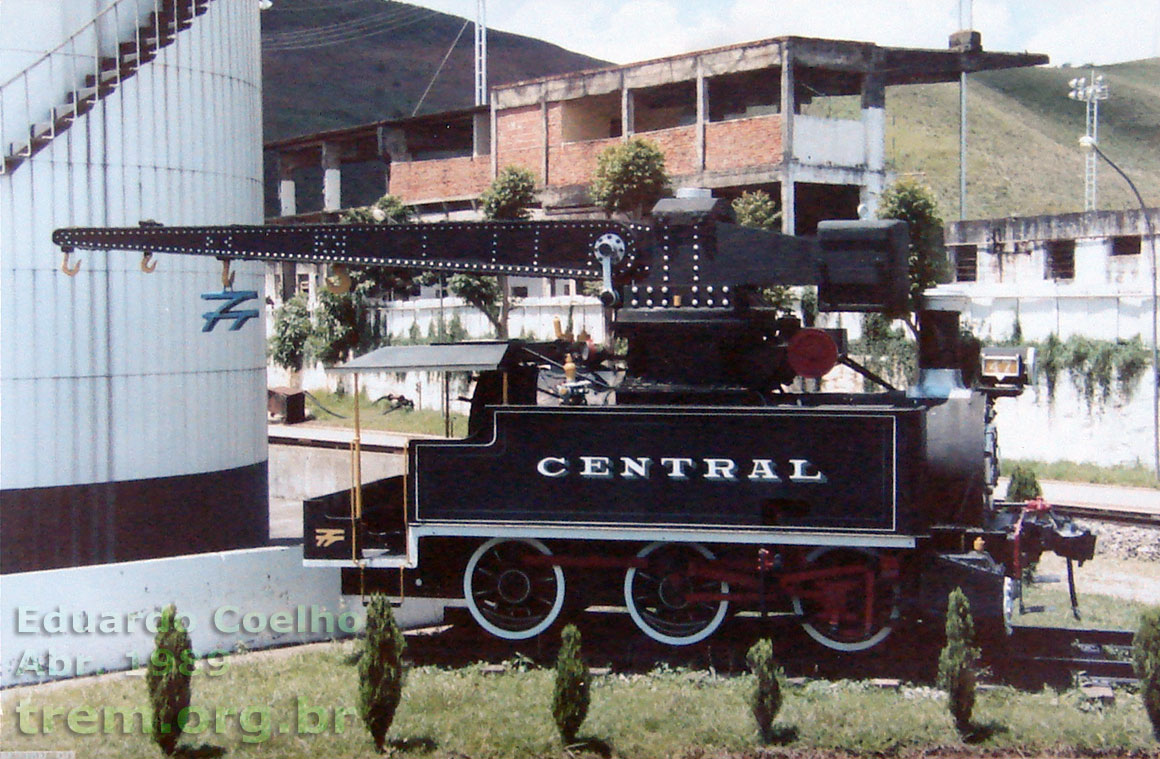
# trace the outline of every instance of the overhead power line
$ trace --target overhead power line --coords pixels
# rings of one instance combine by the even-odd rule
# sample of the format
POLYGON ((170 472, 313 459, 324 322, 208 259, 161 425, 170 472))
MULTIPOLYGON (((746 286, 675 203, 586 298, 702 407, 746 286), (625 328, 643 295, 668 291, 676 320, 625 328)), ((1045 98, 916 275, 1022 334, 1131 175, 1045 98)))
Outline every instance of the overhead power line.
POLYGON ((267 51, 281 51, 305 49, 342 43, 373 36, 414 25, 430 19, 432 12, 421 8, 408 8, 319 28, 277 34, 265 35, 262 42, 263 49, 267 51))

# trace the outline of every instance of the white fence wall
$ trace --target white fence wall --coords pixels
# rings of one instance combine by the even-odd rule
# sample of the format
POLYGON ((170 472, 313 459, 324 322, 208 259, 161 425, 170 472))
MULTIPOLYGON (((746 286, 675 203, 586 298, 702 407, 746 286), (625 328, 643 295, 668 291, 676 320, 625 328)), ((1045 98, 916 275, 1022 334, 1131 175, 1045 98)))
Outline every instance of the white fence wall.
MULTIPOLYGON (((154 613, 173 602, 183 619, 189 619, 192 647, 198 657, 216 651, 235 651, 350 636, 343 627, 361 630, 366 616, 357 596, 340 596, 339 569, 303 568, 301 546, 233 551, 165 559, 12 574, 3 576, 3 620, 0 624, 0 687, 127 669, 147 661, 153 646, 154 613)), ((409 599, 395 615, 404 628, 435 623, 442 618, 442 604, 424 599, 409 599)))

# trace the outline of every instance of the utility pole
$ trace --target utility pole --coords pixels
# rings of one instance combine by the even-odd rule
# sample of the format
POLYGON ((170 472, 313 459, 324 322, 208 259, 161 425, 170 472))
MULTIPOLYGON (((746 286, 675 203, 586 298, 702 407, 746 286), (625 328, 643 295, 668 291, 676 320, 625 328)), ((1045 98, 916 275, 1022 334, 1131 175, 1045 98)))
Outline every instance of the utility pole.
MULTIPOLYGON (((959 181, 960 187, 959 218, 964 221, 967 217, 967 71, 960 71, 960 134, 959 181)), ((961 30, 971 30, 973 26, 973 0, 959 0, 959 22, 961 30), (964 3, 966 7, 966 14, 964 18, 964 3)))

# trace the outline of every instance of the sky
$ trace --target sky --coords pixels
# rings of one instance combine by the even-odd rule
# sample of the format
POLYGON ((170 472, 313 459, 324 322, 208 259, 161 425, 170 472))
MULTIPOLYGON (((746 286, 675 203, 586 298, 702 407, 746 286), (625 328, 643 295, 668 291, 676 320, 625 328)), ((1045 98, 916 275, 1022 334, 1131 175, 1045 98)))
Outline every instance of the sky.
MULTIPOLYGON (((487 27, 546 40, 571 50, 620 64, 763 38, 791 35, 867 41, 887 45, 945 49, 949 33, 965 26, 969 16, 972 28, 981 32, 984 50, 1047 53, 1053 65, 1105 64, 1160 56, 1160 0, 832 0, 830 0, 486 0, 487 27)), ((474 19, 478 0, 404 0, 414 4, 474 19)))

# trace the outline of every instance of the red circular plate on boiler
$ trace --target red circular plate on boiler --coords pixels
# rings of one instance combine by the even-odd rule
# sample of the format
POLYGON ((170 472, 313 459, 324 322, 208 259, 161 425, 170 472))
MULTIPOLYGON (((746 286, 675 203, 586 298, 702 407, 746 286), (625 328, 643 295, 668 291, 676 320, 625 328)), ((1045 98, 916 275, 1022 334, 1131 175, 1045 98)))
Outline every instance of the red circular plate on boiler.
POLYGON ((800 330, 788 341, 788 362, 797 375, 808 378, 821 378, 837 364, 838 350, 836 343, 826 331, 814 328, 805 328, 800 330))

